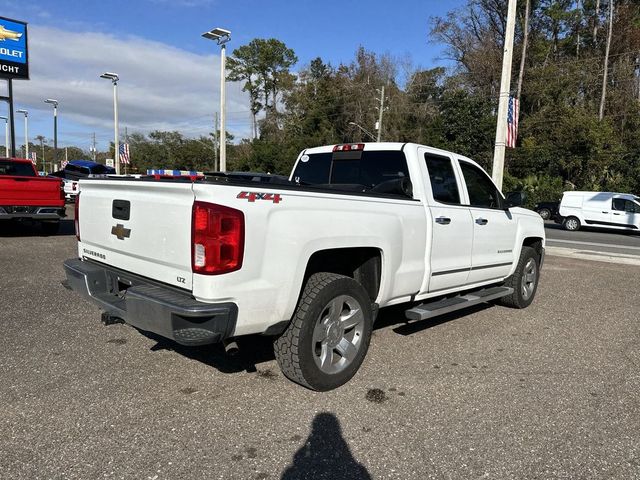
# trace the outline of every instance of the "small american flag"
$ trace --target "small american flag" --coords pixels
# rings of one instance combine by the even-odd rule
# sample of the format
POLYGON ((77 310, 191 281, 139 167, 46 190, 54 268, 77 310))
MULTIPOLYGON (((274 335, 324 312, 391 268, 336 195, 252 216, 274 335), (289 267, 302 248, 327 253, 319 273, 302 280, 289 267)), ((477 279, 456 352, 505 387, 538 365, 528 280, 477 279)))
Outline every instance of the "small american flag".
POLYGON ((519 103, 519 99, 518 99, 510 95, 509 99, 507 119, 506 147, 511 148, 515 148, 518 131, 519 103))
POLYGON ((128 142, 123 144, 120 144, 119 148, 119 152, 120 162, 124 164, 130 164, 130 151, 128 142))
POLYGON ((35 151, 31 151, 29 155, 30 159, 31 160, 33 164, 37 164, 37 153, 35 151))

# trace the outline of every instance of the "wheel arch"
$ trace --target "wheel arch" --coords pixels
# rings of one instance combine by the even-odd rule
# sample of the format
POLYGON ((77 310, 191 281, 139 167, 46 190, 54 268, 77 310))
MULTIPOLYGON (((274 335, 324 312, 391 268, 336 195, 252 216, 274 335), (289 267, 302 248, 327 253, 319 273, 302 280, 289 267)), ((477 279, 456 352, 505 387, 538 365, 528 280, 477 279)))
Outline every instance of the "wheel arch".
POLYGON ((351 278, 360 283, 368 294, 373 304, 377 298, 380 290, 382 277, 382 251, 376 247, 346 247, 321 250, 314 252, 308 260, 299 294, 300 295, 308 278, 315 273, 325 272, 343 275, 351 278))

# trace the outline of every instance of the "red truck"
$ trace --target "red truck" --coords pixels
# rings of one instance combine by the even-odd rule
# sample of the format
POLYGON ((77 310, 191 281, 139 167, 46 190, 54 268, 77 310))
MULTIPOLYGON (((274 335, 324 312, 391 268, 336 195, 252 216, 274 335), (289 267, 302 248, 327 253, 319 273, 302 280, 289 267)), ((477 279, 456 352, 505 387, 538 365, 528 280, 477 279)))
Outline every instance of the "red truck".
POLYGON ((0 158, 0 229, 2 221, 13 220, 11 221, 28 220, 39 222, 45 234, 55 234, 58 230, 60 221, 65 215, 65 199, 61 180, 53 177, 40 177, 31 160, 10 158, 0 158))

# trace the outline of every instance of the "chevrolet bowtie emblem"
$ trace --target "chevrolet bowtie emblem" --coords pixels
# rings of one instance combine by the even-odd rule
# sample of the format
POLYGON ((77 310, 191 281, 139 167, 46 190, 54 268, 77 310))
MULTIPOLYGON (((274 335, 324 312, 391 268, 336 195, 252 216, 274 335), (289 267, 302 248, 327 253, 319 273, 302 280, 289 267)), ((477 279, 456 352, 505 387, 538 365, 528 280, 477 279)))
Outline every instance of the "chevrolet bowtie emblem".
POLYGON ((130 237, 131 229, 129 229, 125 228, 123 224, 116 224, 118 225, 112 227, 111 232, 111 234, 116 236, 119 240, 124 240, 124 238, 128 238, 130 237))

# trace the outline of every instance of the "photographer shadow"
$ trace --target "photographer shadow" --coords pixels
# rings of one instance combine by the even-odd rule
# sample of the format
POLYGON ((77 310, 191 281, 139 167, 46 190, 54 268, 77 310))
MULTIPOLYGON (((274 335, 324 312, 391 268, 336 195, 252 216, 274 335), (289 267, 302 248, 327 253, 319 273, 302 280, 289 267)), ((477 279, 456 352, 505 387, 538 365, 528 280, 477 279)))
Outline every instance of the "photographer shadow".
POLYGON ((312 431, 302 447, 294 454, 291 465, 283 473, 280 480, 315 479, 335 479, 368 480, 372 478, 367 469, 354 458, 348 445, 342 435, 342 431, 338 419, 332 414, 325 411, 316 415, 312 424, 312 431))

